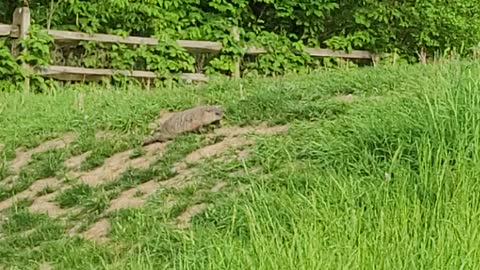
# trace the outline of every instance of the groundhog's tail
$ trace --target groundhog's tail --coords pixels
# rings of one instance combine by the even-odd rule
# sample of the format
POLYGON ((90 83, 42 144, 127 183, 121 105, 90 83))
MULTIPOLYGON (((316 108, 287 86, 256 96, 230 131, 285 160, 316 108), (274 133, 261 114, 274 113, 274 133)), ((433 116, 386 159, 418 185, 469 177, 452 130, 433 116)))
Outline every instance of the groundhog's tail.
POLYGON ((156 141, 151 137, 146 139, 142 142, 142 146, 145 146, 153 143, 156 141))
POLYGON ((165 142, 166 140, 167 139, 163 137, 165 136, 157 135, 153 135, 143 141, 142 146, 145 146, 153 143, 160 142, 165 142))

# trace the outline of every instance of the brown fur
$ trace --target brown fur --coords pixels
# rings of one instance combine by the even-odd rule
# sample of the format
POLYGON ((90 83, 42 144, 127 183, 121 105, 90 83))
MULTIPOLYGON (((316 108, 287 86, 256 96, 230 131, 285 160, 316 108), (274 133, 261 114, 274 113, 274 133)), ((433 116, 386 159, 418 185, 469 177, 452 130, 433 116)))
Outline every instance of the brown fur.
POLYGON ((177 135, 181 133, 199 130, 201 128, 208 125, 219 122, 224 117, 224 109, 220 106, 215 106, 203 105, 205 106, 200 106, 180 112, 174 113, 164 122, 154 130, 152 135, 143 142, 143 146, 149 144, 156 142, 164 142, 173 138, 177 135))

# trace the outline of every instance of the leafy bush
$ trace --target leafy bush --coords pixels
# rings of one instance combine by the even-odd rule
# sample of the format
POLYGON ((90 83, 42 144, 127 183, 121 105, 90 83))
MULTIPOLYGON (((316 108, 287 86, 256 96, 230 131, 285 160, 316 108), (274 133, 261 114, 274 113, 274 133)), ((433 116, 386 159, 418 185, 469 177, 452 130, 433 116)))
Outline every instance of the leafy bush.
MULTIPOLYGON (((245 45, 266 47, 268 53, 255 57, 244 57, 242 68, 244 74, 274 75, 295 72, 307 72, 321 65, 338 64, 332 59, 314 59, 300 52, 303 46, 313 46, 348 50, 357 49, 393 53, 396 59, 405 62, 416 62, 420 53, 430 57, 437 53, 444 54, 458 53, 463 56, 470 55, 480 39, 480 7, 475 0, 453 1, 428 1, 324 0, 212 0, 152 0, 65 0, 61 1, 33 0, 29 2, 34 24, 41 27, 77 31, 153 37, 159 38, 161 45, 152 47, 83 42, 76 46, 57 43, 52 54, 55 63, 59 64, 102 68, 145 69, 163 74, 183 72, 202 71, 208 74, 231 74, 234 69, 234 63, 242 57, 245 45), (182 49, 175 43, 177 39, 221 41, 225 47, 219 54, 209 55, 195 53, 191 54, 182 49), (237 43, 232 39, 232 26, 238 26, 241 40, 237 43)), ((11 0, 0 5, 0 21, 9 21, 14 7, 11 0)))

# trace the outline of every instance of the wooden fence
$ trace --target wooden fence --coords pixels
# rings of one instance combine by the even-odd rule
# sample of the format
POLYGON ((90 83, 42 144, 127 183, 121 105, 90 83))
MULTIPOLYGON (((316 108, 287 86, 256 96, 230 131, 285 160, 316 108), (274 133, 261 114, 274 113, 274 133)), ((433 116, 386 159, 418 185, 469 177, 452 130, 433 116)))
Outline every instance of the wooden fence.
MULTIPOLYGON (((95 80, 99 77, 110 76, 117 74, 140 78, 152 79, 158 77, 155 73, 150 71, 130 70, 100 69, 78 67, 66 66, 49 66, 41 70, 34 70, 30 67, 26 65, 24 67, 30 72, 46 77, 53 78, 58 80, 71 81, 95 80)), ((131 36, 127 37, 105 34, 92 34, 77 32, 54 30, 47 30, 48 34, 52 36, 55 41, 89 41, 111 43, 158 45, 158 40, 154 38, 138 37, 131 36)), ((9 36, 15 39, 14 45, 11 50, 15 56, 19 53, 17 43, 26 37, 30 26, 30 10, 26 7, 16 8, 13 17, 13 21, 12 25, 0 24, 0 36, 9 36)), ((335 50, 315 48, 306 48, 305 51, 314 57, 333 57, 349 59, 369 59, 375 61, 376 55, 367 51, 354 50, 350 52, 335 50)), ((182 47, 191 52, 220 52, 222 49, 222 42, 182 40, 178 40, 177 44, 182 47)), ((182 73, 181 78, 191 81, 207 81, 208 79, 204 74, 198 73, 182 73)), ((266 53, 267 49, 251 47, 246 50, 246 55, 257 55, 266 53)), ((240 64, 236 63, 235 68, 234 77, 240 77, 240 64)), ((234 30, 234 39, 239 41, 238 31, 234 30)), ((29 83, 28 80, 26 83, 28 88, 29 83)))

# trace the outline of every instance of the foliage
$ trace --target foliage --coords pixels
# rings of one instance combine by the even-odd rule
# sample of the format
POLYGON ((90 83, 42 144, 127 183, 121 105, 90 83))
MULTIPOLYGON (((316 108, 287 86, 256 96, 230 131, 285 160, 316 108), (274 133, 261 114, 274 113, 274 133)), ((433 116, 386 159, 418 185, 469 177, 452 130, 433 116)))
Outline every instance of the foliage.
POLYGON ((11 23, 12 19, 12 15, 14 10, 17 5, 19 5, 20 1, 16 0, 11 0, 9 1, 0 1, 0 23, 11 23))
MULTIPOLYGON (((402 54, 411 56, 424 47, 431 56, 437 51, 469 49, 477 45, 480 38, 480 7, 476 0, 454 1, 383 1, 369 0, 355 1, 342 1, 342 5, 336 10, 334 18, 350 18, 337 26, 338 21, 329 25, 335 29, 336 34, 325 40, 325 44, 331 47, 348 49, 357 48, 386 52, 400 51, 402 54)), ((464 50, 465 55, 470 51, 464 50)))
POLYGON ((128 46, 124 44, 102 44, 91 42, 81 42, 82 48, 82 56, 78 58, 63 57, 60 53, 56 55, 56 59, 61 59, 62 64, 67 65, 77 65, 95 68, 102 68, 125 69, 129 70, 133 69, 154 71, 164 76, 170 73, 189 72, 193 71, 194 58, 174 41, 170 39, 160 39, 159 45, 153 46, 140 45, 128 46))
POLYGON ((5 39, 0 39, 0 91, 14 91, 21 87, 20 82, 24 80, 26 74, 24 70, 17 63, 12 55, 5 39))
MULTIPOLYGON (((266 54, 259 55, 255 60, 247 64, 246 68, 254 73, 258 73, 268 75, 279 75, 287 73, 296 72, 305 73, 314 63, 314 61, 310 55, 304 52, 304 47, 301 41, 293 42, 287 37, 266 31, 262 31, 259 35, 250 32, 248 36, 250 42, 248 43, 255 45, 255 47, 264 48, 268 51, 266 54)), ((291 36, 295 36, 292 33, 291 36)))
POLYGON ((20 45, 23 50, 18 58, 21 63, 26 63, 32 66, 44 66, 49 64, 50 58, 50 51, 53 44, 53 39, 46 31, 41 29, 39 25, 32 25, 28 33, 27 38, 21 40, 20 45))
MULTIPOLYGON (((26 38, 17 43, 18 56, 14 57, 9 50, 12 45, 7 39, 0 39, 0 83, 0 91, 12 91, 22 89, 24 85, 20 84, 25 80, 28 71, 23 69, 22 64, 25 63, 34 68, 41 68, 49 64, 50 58, 50 51, 53 44, 53 40, 51 36, 46 33, 46 31, 41 29, 39 25, 32 25, 26 38)), ((31 79, 31 86, 37 91, 44 91, 53 83, 47 81, 41 77, 31 74, 28 75, 31 79)))
MULTIPOLYGON (((429 57, 457 52, 462 56, 470 55, 480 39, 480 7, 476 0, 452 1, 429 1, 323 0, 217 0, 213 1, 197 0, 98 0, 94 1, 80 0, 30 0, 29 4, 35 24, 41 27, 94 33, 106 33, 160 38, 159 46, 130 46, 118 44, 102 44, 82 41, 78 46, 57 43, 52 53, 54 63, 88 67, 151 70, 163 75, 185 72, 202 71, 208 74, 232 74, 236 62, 243 58, 241 68, 244 74, 273 75, 295 72, 307 72, 321 65, 338 65, 336 61, 329 59, 313 59, 301 52, 302 46, 310 46, 349 50, 356 49, 390 53, 395 58, 393 62, 416 62, 420 51, 429 57), (178 39, 220 41, 225 46, 219 54, 206 56, 202 54, 186 52, 173 41, 178 39), (267 53, 253 57, 244 57, 246 46, 261 46, 267 48, 267 53), (232 26, 238 26, 241 41, 234 41, 232 33, 232 26)), ((0 4, 0 21, 9 21, 15 0, 0 4)))

